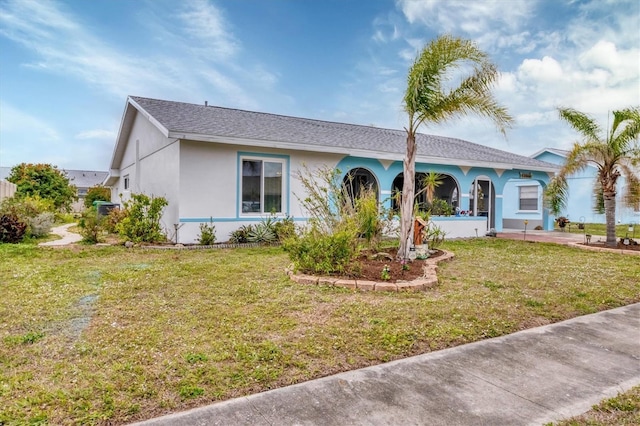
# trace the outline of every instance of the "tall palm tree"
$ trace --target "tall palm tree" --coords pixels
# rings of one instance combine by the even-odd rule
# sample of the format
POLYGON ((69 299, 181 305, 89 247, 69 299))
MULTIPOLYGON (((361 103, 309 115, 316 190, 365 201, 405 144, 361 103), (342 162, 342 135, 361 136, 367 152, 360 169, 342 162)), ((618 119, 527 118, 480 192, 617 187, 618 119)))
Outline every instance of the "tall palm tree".
POLYGON ((413 212, 416 148, 416 134, 422 124, 434 124, 441 123, 449 119, 473 113, 490 118, 503 134, 513 121, 506 109, 498 104, 491 92, 491 88, 500 75, 486 53, 480 50, 474 42, 449 35, 442 35, 426 45, 416 59, 409 71, 407 87, 404 98, 404 107, 409 119, 409 125, 405 128, 407 135, 407 145, 403 168, 404 183, 401 199, 401 220, 399 258, 407 258, 412 224, 413 212), (452 77, 460 77, 459 85, 451 84, 452 77), (461 71, 462 75, 454 75, 456 71, 461 71), (462 72, 469 70, 468 75, 462 72))
POLYGON ((597 173, 594 188, 596 199, 603 200, 607 234, 606 245, 616 246, 615 221, 617 182, 619 177, 624 176, 627 182, 622 200, 625 205, 640 208, 640 146, 637 141, 640 134, 640 107, 630 107, 619 111, 613 111, 613 122, 609 131, 604 131, 592 117, 570 108, 558 108, 560 117, 583 136, 583 143, 576 142, 567 156, 566 162, 547 187, 546 194, 546 201, 551 213, 558 215, 565 208, 568 197, 568 186, 567 177, 582 170, 591 164, 597 168, 597 173))

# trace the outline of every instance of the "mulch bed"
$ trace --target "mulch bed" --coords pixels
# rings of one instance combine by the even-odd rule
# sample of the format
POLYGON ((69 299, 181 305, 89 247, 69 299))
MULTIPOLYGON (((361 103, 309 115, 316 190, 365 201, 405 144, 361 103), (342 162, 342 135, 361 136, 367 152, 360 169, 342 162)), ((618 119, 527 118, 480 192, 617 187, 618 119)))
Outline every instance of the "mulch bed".
MULTIPOLYGON (((409 269, 403 270, 402 264, 396 258, 397 248, 391 248, 382 250, 376 253, 368 251, 362 253, 358 261, 360 265, 360 272, 356 278, 362 280, 366 280, 378 282, 383 281, 382 276, 382 272, 385 265, 389 267, 389 274, 390 278, 387 282, 394 283, 401 281, 411 281, 424 276, 424 261, 417 259, 408 263, 409 269), (391 259, 385 257, 382 254, 390 255, 391 259), (373 254, 379 254, 373 259, 373 254)), ((436 258, 445 254, 441 250, 437 250, 428 257, 431 259, 436 258)), ((353 277, 344 277, 347 278, 355 278, 353 277)))

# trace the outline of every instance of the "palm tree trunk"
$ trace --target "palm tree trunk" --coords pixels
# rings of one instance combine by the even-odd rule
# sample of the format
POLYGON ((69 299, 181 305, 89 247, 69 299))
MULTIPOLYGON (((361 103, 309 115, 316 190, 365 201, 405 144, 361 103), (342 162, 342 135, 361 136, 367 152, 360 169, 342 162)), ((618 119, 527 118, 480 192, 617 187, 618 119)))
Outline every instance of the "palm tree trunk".
POLYGON ((397 257, 401 259, 408 259, 410 245, 409 242, 413 220, 413 211, 415 187, 415 166, 416 150, 415 133, 407 131, 407 146, 406 155, 403 164, 403 177, 404 179, 401 199, 400 224, 400 242, 397 257))
POLYGON ((615 233, 616 229, 615 216, 616 207, 615 192, 605 192, 603 195, 604 199, 604 203, 606 223, 606 245, 612 247, 616 247, 616 237, 615 233))

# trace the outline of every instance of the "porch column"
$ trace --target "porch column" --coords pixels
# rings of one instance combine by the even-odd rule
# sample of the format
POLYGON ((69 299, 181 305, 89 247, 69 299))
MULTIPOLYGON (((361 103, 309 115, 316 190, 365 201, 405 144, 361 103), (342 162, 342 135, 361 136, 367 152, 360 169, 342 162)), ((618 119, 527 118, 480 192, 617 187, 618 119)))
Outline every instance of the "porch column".
POLYGON ((542 225, 544 230, 547 231, 552 231, 554 230, 554 226, 555 218, 554 216, 550 214, 550 212, 548 208, 543 208, 542 219, 542 225))
POLYGON ((503 229, 503 194, 495 194, 495 208, 493 212, 495 220, 494 228, 497 232, 501 232, 503 229))

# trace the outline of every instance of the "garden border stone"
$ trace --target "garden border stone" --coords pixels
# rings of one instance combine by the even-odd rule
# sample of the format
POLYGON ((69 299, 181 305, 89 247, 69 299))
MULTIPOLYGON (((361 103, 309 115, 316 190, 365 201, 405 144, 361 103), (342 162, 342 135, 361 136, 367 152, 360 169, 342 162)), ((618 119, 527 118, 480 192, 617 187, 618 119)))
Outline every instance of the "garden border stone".
POLYGON ((305 274, 296 274, 291 267, 286 270, 291 280, 299 284, 333 286, 365 291, 386 291, 390 292, 407 291, 423 291, 436 285, 438 281, 437 275, 438 263, 450 260, 454 258, 454 253, 442 249, 443 255, 435 258, 429 258, 423 261, 424 276, 411 281, 405 281, 393 282, 385 281, 377 282, 366 280, 350 279, 322 276, 316 276, 305 274))

